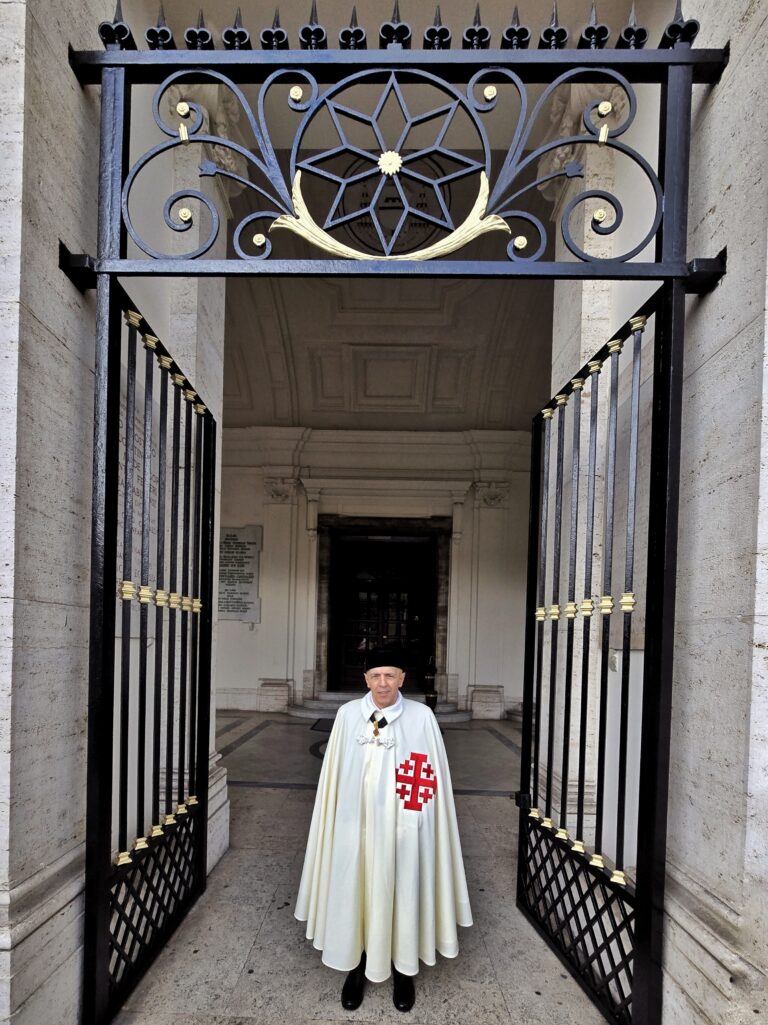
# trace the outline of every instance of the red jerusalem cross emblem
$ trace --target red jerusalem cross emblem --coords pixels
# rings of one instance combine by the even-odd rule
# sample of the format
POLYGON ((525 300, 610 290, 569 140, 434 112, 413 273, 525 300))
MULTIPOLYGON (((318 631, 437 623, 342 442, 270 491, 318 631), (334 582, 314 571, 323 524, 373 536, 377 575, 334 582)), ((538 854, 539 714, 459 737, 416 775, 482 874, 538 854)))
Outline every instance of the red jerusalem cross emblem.
POLYGON ((396 781, 398 785, 396 789, 397 796, 404 801, 404 808, 411 810, 420 811, 436 793, 437 783, 434 770, 427 760, 427 755, 419 753, 412 752, 410 758, 401 763, 396 772, 396 781))

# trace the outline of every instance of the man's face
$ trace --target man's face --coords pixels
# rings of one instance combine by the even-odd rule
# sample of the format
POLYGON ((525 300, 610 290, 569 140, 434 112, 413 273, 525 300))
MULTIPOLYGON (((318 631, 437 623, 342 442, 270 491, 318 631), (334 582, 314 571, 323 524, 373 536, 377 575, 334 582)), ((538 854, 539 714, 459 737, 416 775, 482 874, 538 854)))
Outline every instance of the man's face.
POLYGON ((382 709, 392 705, 396 700, 398 691, 403 685, 405 675, 399 668, 390 666, 374 667, 367 672, 364 677, 368 688, 371 692, 375 704, 382 709))

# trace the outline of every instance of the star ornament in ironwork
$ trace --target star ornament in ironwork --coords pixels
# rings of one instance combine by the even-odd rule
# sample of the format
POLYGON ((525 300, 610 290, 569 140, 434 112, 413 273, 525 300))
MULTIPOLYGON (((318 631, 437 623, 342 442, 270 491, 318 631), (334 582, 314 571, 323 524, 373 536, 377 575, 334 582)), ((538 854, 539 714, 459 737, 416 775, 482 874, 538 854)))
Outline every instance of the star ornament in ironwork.
POLYGON ((327 97, 324 104, 339 140, 339 144, 297 163, 297 168, 335 184, 336 192, 322 226, 326 231, 361 218, 369 218, 386 256, 392 253, 409 217, 422 222, 427 221, 448 232, 455 230, 446 188, 452 182, 482 172, 484 164, 446 145, 446 139, 460 108, 460 101, 453 99, 418 114, 411 113, 396 76, 392 73, 372 114, 367 114, 327 97), (384 191, 389 187, 395 189, 402 205, 402 213, 392 226, 382 216, 387 197, 384 191), (408 148, 409 139, 417 129, 429 124, 434 124, 434 140, 427 146, 408 148), (366 126, 369 132, 369 148, 358 147, 349 139, 347 121, 366 126), (350 212, 344 201, 348 188, 370 181, 365 191, 366 200, 350 212), (391 97, 400 123, 394 133, 386 131, 383 116, 391 97), (413 206, 413 194, 425 193, 435 198, 429 209, 413 206), (417 183, 418 191, 406 187, 406 182, 417 183))

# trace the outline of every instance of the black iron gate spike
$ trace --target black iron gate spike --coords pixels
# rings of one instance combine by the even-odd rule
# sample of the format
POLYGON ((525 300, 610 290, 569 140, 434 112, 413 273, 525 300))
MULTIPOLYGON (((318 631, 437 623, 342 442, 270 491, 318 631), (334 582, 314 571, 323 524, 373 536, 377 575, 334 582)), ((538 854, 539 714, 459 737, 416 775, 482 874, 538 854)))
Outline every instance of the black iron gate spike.
POLYGON ((191 26, 186 29, 184 33, 184 37, 187 49, 194 50, 211 50, 215 49, 212 32, 205 25, 203 10, 200 8, 196 26, 191 26))
POLYGON ((235 16, 233 25, 226 28, 222 31, 221 36, 225 49, 232 50, 242 50, 251 49, 251 43, 250 34, 248 30, 244 28, 242 20, 241 8, 238 6, 235 16))
POLYGON ((280 18, 279 7, 276 7, 271 27, 263 29, 260 34, 262 49, 267 50, 285 50, 289 48, 289 42, 287 34, 280 24, 280 18))
POLYGON ((423 39, 423 50, 445 50, 450 49, 451 45, 452 35, 451 30, 443 24, 440 7, 437 3, 433 23, 425 29, 423 39))
POLYGON ((588 23, 583 30, 579 39, 578 48, 583 49, 603 49, 607 44, 610 37, 610 29, 606 24, 598 23, 596 5, 595 0, 592 0, 590 14, 588 23))
POLYGON ((173 35, 172 30, 168 27, 163 4, 161 0, 156 25, 148 27, 145 32, 145 39, 150 48, 154 50, 171 50, 176 49, 176 45, 173 35))
POLYGON ((472 24, 464 31, 462 39, 462 47, 465 49, 474 49, 476 50, 489 48, 491 36, 490 30, 482 24, 480 12, 480 6, 477 2, 472 24))
POLYGON ((357 11, 356 6, 353 6, 349 24, 348 27, 341 29, 339 35, 339 45, 342 50, 358 50, 367 49, 367 35, 365 30, 359 26, 357 11))
MULTIPOLYGON (((676 0, 674 13, 658 44, 660 49, 691 46, 699 31, 699 21, 684 17, 681 0, 676 0)), ((133 34, 123 15, 122 0, 117 0, 113 20, 101 22, 97 30, 106 49, 137 50, 133 34)), ((380 47, 396 46, 410 47, 411 28, 401 18, 399 0, 395 0, 392 18, 380 27, 380 47), (401 30, 393 35, 393 27, 401 30)), ((609 44, 610 28, 597 20, 596 1, 592 0, 588 21, 575 47, 585 49, 601 49, 609 44)), ((542 49, 568 49, 568 28, 560 23, 557 0, 554 0, 549 23, 541 32, 538 46, 542 49)), ((643 49, 648 39, 647 29, 638 25, 635 4, 633 0, 626 25, 621 29, 615 43, 616 49, 643 49)), ((150 50, 175 50, 176 45, 161 1, 156 24, 147 28, 144 37, 150 50)), ((300 32, 300 47, 306 49, 322 49, 327 47, 327 35, 318 18, 317 3, 313 0, 308 23, 300 32)), ((526 49, 530 40, 530 29, 520 25, 519 10, 516 4, 509 26, 502 32, 501 49, 526 49)), ((185 29, 184 37, 188 49, 215 49, 212 32, 205 27, 204 12, 200 9, 196 25, 185 29)), ((250 34, 243 24, 239 7, 233 25, 221 32, 224 49, 250 49, 250 34)), ((451 33, 443 24, 438 4, 434 23, 424 33, 424 49, 446 49, 450 47, 451 33), (430 29, 444 28, 439 47, 434 42, 434 33, 428 35, 430 29)), ((478 2, 471 25, 462 36, 462 49, 485 49, 491 45, 485 42, 486 27, 482 25, 478 2), (481 30, 479 39, 471 30, 481 30)), ((261 33, 262 49, 289 49, 289 41, 280 24, 279 8, 276 8, 271 28, 265 28, 261 33)), ((355 9, 349 28, 360 29, 355 9)), ((340 42, 340 49, 363 49, 361 44, 349 46, 340 42)))

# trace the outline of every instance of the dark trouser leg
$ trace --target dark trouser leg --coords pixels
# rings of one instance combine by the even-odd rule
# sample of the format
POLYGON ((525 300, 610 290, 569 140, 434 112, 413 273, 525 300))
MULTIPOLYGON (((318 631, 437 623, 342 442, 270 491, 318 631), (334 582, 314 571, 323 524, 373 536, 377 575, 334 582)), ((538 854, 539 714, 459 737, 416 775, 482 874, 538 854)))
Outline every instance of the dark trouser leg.
POLYGON ((341 1002, 344 1009, 349 1010, 355 1010, 361 1005, 363 998, 366 979, 365 978, 366 955, 364 951, 357 967, 351 970, 348 974, 342 989, 341 1002))

